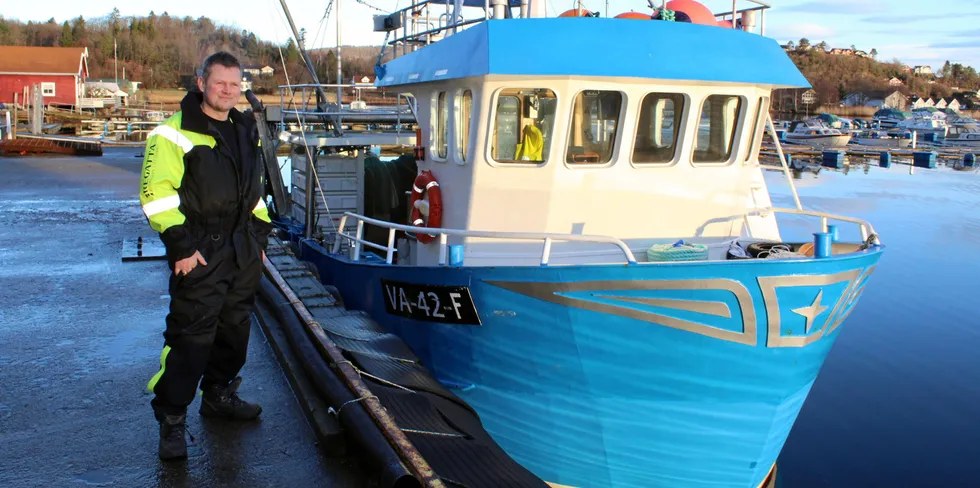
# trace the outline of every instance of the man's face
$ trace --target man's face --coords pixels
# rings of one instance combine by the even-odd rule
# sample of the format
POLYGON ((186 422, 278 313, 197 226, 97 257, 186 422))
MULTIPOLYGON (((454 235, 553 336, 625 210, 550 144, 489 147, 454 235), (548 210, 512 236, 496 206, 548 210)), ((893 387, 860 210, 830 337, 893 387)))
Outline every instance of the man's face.
POLYGON ((215 110, 221 112, 226 112, 233 108, 238 101, 241 94, 241 71, 236 67, 227 67, 216 64, 211 66, 209 75, 206 81, 202 78, 198 78, 198 85, 204 95, 204 102, 215 110))

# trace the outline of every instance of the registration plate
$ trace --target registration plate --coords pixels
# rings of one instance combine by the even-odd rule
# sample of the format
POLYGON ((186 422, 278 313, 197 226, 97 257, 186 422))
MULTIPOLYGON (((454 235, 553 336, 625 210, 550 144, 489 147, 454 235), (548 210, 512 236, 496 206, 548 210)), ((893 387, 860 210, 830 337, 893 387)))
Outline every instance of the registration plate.
POLYGON ((435 286, 401 282, 381 279, 382 283, 386 310, 390 314, 424 321, 457 324, 474 325, 481 325, 480 320, 468 288, 463 286, 435 286))

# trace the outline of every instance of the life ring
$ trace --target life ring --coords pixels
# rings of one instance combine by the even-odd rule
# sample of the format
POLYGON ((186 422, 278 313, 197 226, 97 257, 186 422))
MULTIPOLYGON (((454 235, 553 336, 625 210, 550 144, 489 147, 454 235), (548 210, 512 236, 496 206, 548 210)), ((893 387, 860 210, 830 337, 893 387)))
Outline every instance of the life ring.
MULTIPOLYGON (((441 190, 438 182, 429 170, 423 170, 417 177, 413 184, 413 190, 410 203, 412 210, 410 219, 413 226, 424 228, 441 228, 442 206, 441 190), (425 195, 428 199, 428 218, 424 219, 419 205, 425 195)), ((428 243, 432 242, 436 236, 431 234, 420 233, 415 236, 419 242, 428 243)))

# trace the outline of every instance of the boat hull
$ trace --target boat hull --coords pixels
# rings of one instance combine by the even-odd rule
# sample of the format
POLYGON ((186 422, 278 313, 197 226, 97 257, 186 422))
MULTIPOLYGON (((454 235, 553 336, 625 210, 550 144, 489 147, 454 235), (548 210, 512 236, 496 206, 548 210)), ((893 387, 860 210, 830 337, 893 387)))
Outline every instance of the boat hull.
POLYGON ((900 148, 907 148, 911 146, 911 139, 895 138, 853 138, 851 142, 858 145, 873 147, 900 148))
POLYGON ((309 240, 300 243, 302 257, 315 263, 325 283, 337 286, 348 308, 362 310, 407 342, 435 376, 476 409, 487 431, 515 459, 547 482, 576 487, 757 487, 768 476, 824 360, 877 263, 881 248, 816 260, 748 260, 640 265, 525 267, 414 267, 385 265, 383 260, 351 262, 344 256, 332 255, 309 240), (477 323, 441 323, 418 318, 437 309, 451 317, 465 315, 469 294, 477 323), (465 295, 450 305, 427 302, 426 287, 450 287, 465 295))
POLYGON ((819 136, 795 135, 788 133, 784 135, 786 142, 798 144, 804 144, 822 147, 846 147, 851 139, 850 135, 817 135, 819 136))

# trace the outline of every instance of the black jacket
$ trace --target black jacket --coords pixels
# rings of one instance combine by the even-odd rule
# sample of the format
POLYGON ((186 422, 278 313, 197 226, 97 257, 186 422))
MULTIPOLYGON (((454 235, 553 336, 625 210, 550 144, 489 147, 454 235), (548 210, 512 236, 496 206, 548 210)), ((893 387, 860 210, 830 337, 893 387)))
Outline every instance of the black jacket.
POLYGON ((147 143, 141 181, 140 197, 144 212, 152 228, 160 233, 171 263, 190 256, 197 250, 229 241, 234 245, 240 264, 259 258, 259 251, 265 248, 272 226, 264 200, 264 168, 256 123, 234 108, 228 114, 237 131, 239 148, 234 152, 202 111, 203 93, 190 91, 181 102, 181 109, 150 133, 147 143), (242 156, 236 161, 236 153, 242 156))

